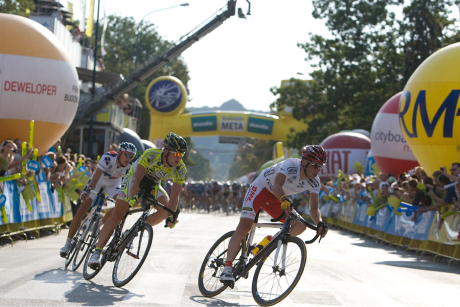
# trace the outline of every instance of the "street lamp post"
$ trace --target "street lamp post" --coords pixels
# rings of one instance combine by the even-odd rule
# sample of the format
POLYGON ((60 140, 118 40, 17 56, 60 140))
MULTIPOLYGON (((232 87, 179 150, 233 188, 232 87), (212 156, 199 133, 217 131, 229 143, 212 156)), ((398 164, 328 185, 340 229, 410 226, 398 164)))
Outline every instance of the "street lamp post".
POLYGON ((136 46, 135 65, 135 69, 137 69, 139 53, 139 40, 140 42, 139 35, 139 30, 141 26, 144 19, 149 15, 153 13, 161 11, 178 7, 184 7, 189 6, 189 3, 185 3, 178 5, 160 9, 152 11, 146 14, 141 20, 138 25, 136 32, 136 46))

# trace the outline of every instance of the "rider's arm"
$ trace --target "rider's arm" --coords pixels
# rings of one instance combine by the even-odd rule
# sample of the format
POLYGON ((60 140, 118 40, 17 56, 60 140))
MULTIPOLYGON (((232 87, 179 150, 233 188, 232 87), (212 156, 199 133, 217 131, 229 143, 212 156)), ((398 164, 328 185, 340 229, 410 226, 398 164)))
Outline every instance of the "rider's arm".
POLYGON ((171 193, 169 202, 168 203, 168 208, 172 210, 172 211, 176 211, 178 204, 179 197, 182 187, 183 186, 177 183, 173 183, 173 185, 171 189, 171 193))
POLYGON ((319 209, 319 199, 318 194, 314 193, 310 193, 310 214, 313 221, 317 224, 321 221, 322 221, 321 217, 321 213, 319 209))
POLYGON ((284 190, 283 192, 282 186, 284 185, 286 178, 286 176, 285 175, 281 173, 277 173, 275 177, 275 181, 274 182, 272 191, 273 193, 278 199, 284 195, 285 195, 284 190))
POLYGON ((134 174, 132 184, 130 188, 129 189, 129 196, 128 194, 129 199, 132 199, 138 193, 140 181, 141 181, 145 174, 146 170, 142 165, 138 164, 136 168, 136 170, 134 174))
MULTIPOLYGON (((93 190, 95 188, 99 180, 103 173, 103 171, 102 170, 98 168, 95 172, 90 181, 85 189, 85 192, 89 186, 93 190)), ((100 191, 95 191, 98 192, 100 191)))

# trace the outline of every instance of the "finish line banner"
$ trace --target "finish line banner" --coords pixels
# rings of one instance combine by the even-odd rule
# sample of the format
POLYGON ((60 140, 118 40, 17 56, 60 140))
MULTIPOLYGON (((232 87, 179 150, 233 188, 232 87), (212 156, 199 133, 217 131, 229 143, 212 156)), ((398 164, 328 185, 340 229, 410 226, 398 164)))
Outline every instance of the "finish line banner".
POLYGON ((236 144, 240 145, 243 141, 243 138, 235 137, 220 136, 219 139, 219 143, 236 144))

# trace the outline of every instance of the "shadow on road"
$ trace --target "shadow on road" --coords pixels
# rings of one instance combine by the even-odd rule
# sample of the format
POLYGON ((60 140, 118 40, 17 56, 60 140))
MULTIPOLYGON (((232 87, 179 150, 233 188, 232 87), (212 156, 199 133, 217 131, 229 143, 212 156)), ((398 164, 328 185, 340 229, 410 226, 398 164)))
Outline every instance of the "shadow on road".
POLYGON ((122 301, 124 297, 128 294, 134 295, 127 290, 122 288, 118 288, 111 286, 107 286, 99 285, 92 282, 82 284, 65 296, 67 297, 69 303, 80 303, 84 306, 106 306, 115 305, 116 302, 122 301))
POLYGON ((191 301, 207 306, 240 306, 240 304, 238 303, 230 303, 220 299, 214 298, 209 298, 201 296, 191 296, 190 299, 191 301))

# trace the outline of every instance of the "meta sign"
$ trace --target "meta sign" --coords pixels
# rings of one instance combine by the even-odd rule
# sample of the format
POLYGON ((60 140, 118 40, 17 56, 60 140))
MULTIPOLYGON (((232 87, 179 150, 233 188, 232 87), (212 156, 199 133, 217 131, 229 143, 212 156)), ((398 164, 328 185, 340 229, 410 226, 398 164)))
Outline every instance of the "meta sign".
POLYGON ((460 67, 460 42, 441 49, 426 59, 417 69, 408 81, 400 98, 398 114, 401 130, 415 157, 423 168, 430 174, 442 167, 449 167, 451 163, 460 162, 460 123, 458 117, 460 113, 460 107, 458 102, 460 94, 460 83, 458 75, 458 67, 460 67))

